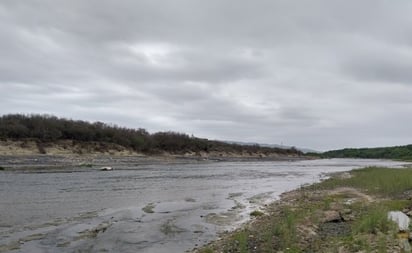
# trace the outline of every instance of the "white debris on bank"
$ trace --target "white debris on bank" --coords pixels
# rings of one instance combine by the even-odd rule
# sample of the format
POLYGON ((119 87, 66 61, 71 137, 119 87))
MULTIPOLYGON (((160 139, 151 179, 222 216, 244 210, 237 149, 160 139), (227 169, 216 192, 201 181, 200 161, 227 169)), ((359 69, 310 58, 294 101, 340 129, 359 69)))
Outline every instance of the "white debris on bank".
POLYGON ((388 213, 388 219, 394 221, 398 226, 400 231, 408 231, 409 229, 410 218, 402 212, 400 211, 391 211, 389 212, 388 213))

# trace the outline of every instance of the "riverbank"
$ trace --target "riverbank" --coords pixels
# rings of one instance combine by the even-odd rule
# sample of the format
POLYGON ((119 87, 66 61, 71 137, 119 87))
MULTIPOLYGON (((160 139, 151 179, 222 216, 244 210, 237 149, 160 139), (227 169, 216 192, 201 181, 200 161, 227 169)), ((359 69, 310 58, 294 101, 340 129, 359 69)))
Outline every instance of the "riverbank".
POLYGON ((244 156, 220 156, 211 154, 207 156, 187 155, 173 155, 169 154, 153 155, 145 155, 141 154, 129 155, 112 155, 104 153, 97 153, 95 154, 85 154, 81 155, 75 154, 60 154, 56 155, 44 154, 22 154, 6 155, 0 154, 0 170, 4 171, 11 170, 45 170, 49 171, 54 170, 79 170, 84 171, 88 169, 94 169, 107 166, 117 169, 127 169, 131 166, 157 165, 162 164, 194 164, 220 162, 254 162, 277 161, 297 161, 310 159, 309 157, 289 156, 270 156, 266 157, 244 156))
POLYGON ((396 225, 387 219, 388 211, 401 211, 408 215, 412 215, 412 171, 408 169, 401 169, 379 168, 374 167, 336 174, 321 183, 303 187, 293 191, 282 194, 280 200, 268 206, 264 209, 251 213, 254 217, 248 224, 233 232, 221 235, 221 239, 194 251, 198 253, 229 252, 336 252, 342 253, 357 252, 410 252, 409 235, 408 231, 399 232, 396 225))
POLYGON ((99 142, 83 142, 67 140, 60 140, 52 142, 40 142, 33 140, 25 139, 27 140, 0 140, 0 166, 4 169, 13 169, 17 166, 27 168, 33 167, 52 168, 56 168, 68 166, 93 167, 94 165, 99 166, 130 164, 186 163, 190 162, 211 161, 269 161, 296 160, 311 159, 299 153, 279 153, 274 150, 256 148, 256 150, 239 149, 230 151, 226 150, 195 151, 185 150, 181 152, 173 152, 161 151, 144 153, 119 145, 113 143, 99 142))

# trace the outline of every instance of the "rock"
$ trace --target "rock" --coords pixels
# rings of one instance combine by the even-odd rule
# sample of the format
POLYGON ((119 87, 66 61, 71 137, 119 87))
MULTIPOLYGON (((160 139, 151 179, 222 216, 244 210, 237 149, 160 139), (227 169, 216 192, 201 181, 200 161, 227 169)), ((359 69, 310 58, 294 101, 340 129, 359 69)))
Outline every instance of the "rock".
POLYGON ((338 253, 345 253, 348 251, 346 251, 344 246, 340 246, 338 249, 338 253))
POLYGON ((351 205, 356 202, 356 199, 352 198, 350 199, 348 199, 344 201, 344 204, 347 205, 351 205))
POLYGON ((403 250, 403 252, 412 252, 412 250, 411 246, 408 241, 407 239, 401 239, 399 242, 400 246, 403 250))
POLYGON ((325 211, 323 214, 322 222, 326 223, 329 222, 340 222, 344 220, 338 211, 328 210, 330 211, 325 211))
POLYGON ((392 211, 388 212, 388 219, 393 221, 397 224, 400 231, 406 231, 410 228, 409 227, 410 218, 402 212, 398 211, 392 211))
POLYGON ((331 210, 338 211, 342 209, 343 209, 342 204, 334 202, 335 203, 331 203, 329 209, 331 210))
POLYGON ((344 214, 342 215, 343 221, 354 221, 356 218, 357 217, 353 214, 344 214))
POLYGON ((301 225, 297 227, 297 229, 300 233, 304 235, 304 237, 315 237, 317 235, 316 230, 312 227, 301 225))
POLYGON ((345 172, 341 174, 340 174, 339 178, 342 179, 348 179, 352 178, 352 176, 349 172, 345 172))
POLYGON ((320 237, 323 238, 333 237, 344 236, 348 235, 351 233, 351 229, 349 223, 343 222, 326 222, 328 223, 324 223, 320 224, 318 231, 317 231, 320 237))
POLYGON ((397 235, 398 238, 401 239, 409 239, 410 235, 409 232, 399 232, 397 235))
POLYGON ((346 209, 342 209, 341 212, 340 211, 342 217, 344 221, 351 221, 355 220, 355 215, 352 211, 351 209, 347 208, 346 209))
POLYGON ((412 198, 412 190, 407 190, 409 191, 405 191, 403 194, 403 195, 406 199, 411 200, 412 198))

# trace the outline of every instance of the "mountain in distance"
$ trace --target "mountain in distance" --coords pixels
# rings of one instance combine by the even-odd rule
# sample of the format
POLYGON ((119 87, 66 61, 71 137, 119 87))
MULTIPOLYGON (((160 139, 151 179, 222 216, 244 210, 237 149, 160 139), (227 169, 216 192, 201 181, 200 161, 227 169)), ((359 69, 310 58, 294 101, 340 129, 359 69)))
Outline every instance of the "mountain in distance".
POLYGON ((290 149, 294 148, 304 153, 322 153, 319 151, 311 149, 285 145, 273 144, 260 143, 252 142, 231 141, 230 141, 222 141, 229 144, 233 144, 245 146, 255 146, 271 148, 290 149))

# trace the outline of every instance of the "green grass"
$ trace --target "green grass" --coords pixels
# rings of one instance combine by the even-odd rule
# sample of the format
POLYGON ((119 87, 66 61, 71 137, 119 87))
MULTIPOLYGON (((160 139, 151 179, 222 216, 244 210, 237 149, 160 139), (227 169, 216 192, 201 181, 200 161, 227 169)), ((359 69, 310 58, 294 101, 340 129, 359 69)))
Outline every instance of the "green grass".
POLYGON ((5 168, 1 166, 0 167, 0 171, 6 170, 5 169, 5 168))
POLYGON ((248 236, 248 232, 246 231, 241 231, 234 236, 234 240, 238 247, 240 253, 247 253, 248 251, 247 242, 248 236))
POLYGON ((168 221, 161 225, 160 230, 162 233, 168 236, 172 236, 178 233, 180 233, 184 232, 184 230, 176 226, 173 222, 173 220, 168 220, 168 221))
POLYGON ((379 232, 386 233, 390 230, 395 228, 393 222, 389 221, 387 217, 387 213, 391 210, 386 206, 381 204, 373 204, 375 205, 368 206, 366 210, 364 210, 362 214, 355 222, 352 229, 354 233, 359 233, 378 234, 379 232))
POLYGON ((290 208, 286 208, 282 210, 281 219, 274 224, 272 232, 275 237, 278 238, 278 243, 281 249, 286 249, 290 249, 289 250, 294 248, 296 244, 296 226, 297 222, 300 217, 298 216, 298 212, 288 209, 290 208))
POLYGON ((240 234, 236 234, 235 238, 241 242, 237 248, 239 251, 234 252, 273 252, 274 249, 281 249, 285 253, 301 252, 297 249, 296 232, 296 226, 306 215, 306 213, 299 210, 293 210, 289 208, 282 208, 278 216, 264 216, 268 221, 261 225, 260 230, 246 233, 243 230, 240 234), (260 241, 253 243, 259 245, 259 251, 244 251, 248 248, 246 247, 248 238, 248 234, 252 236, 252 238, 259 238, 260 241))
POLYGON ((260 224, 259 229, 253 231, 246 229, 235 231, 231 237, 227 241, 225 250, 222 252, 238 252, 242 253, 251 252, 260 252, 265 253, 281 251, 285 253, 293 253, 302 252, 298 245, 297 226, 304 220, 308 218, 315 219, 317 217, 312 217, 316 210, 322 209, 328 206, 331 200, 329 199, 324 199, 319 202, 300 203, 301 207, 299 208, 281 207, 278 211, 277 215, 273 215, 259 216, 265 221, 260 224), (258 248, 254 249, 253 244, 258 248))
POLYGON ((258 210, 254 210, 256 211, 252 211, 250 214, 250 216, 255 217, 261 216, 265 214, 264 213, 258 210))
POLYGON ((148 204, 144 207, 142 209, 144 212, 149 214, 154 213, 155 204, 154 203, 150 203, 148 204))
POLYGON ((330 189, 338 187, 352 187, 364 190, 371 194, 375 194, 387 197, 392 197, 401 195, 405 192, 412 189, 412 169, 400 169, 376 167, 369 167, 362 169, 351 171, 352 178, 332 178, 325 181, 316 186, 322 189, 330 189))
POLYGON ((213 249, 212 249, 209 247, 205 247, 201 249, 197 252, 200 253, 214 253, 213 249))

